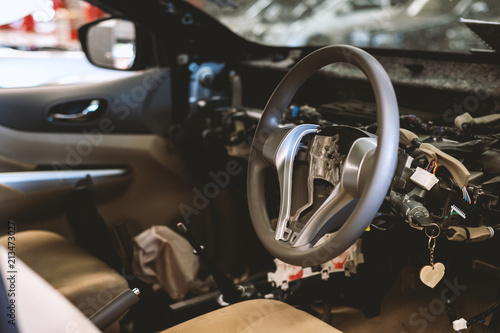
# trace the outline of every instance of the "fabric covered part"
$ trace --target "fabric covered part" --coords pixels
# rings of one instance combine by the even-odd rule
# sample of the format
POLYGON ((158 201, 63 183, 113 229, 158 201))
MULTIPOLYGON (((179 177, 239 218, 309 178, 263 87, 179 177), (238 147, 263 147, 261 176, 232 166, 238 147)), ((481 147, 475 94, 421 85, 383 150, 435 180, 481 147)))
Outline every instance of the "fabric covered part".
POLYGON ((188 291, 192 282, 195 280, 199 267, 199 260, 187 240, 166 226, 153 226, 135 237, 134 240, 134 258, 132 268, 134 275, 145 282, 153 284, 155 288, 161 288, 165 290, 172 299, 179 300, 183 298, 188 291))

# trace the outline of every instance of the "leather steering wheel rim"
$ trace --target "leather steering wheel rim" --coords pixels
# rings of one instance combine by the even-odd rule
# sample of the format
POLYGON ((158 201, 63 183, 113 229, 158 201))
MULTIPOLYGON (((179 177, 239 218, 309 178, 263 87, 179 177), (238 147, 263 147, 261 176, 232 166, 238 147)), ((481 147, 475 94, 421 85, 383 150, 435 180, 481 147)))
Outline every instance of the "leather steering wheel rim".
POLYGON ((256 130, 249 159, 247 190, 250 214, 255 231, 266 249, 275 257, 289 264, 306 267, 321 264, 338 256, 350 247, 363 233, 379 209, 389 188, 396 168, 399 137, 399 113, 394 89, 386 71, 375 58, 363 50, 348 45, 337 45, 318 49, 300 60, 284 77, 271 96, 265 108, 256 130), (337 62, 346 62, 358 67, 367 77, 374 91, 376 100, 378 129, 378 141, 371 167, 372 173, 363 186, 358 203, 341 228, 322 244, 296 247, 291 247, 288 243, 274 238, 274 232, 266 209, 265 186, 266 170, 271 166, 264 156, 271 140, 277 141, 275 133, 280 131, 279 121, 284 111, 291 101, 296 92, 306 79, 322 67, 337 62))

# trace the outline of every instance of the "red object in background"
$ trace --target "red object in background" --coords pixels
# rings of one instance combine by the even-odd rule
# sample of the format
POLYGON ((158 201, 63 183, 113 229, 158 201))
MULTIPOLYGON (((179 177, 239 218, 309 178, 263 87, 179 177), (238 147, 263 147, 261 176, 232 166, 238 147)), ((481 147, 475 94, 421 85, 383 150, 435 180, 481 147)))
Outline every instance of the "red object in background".
MULTIPOLYGON (((103 11, 96 7, 88 3, 81 3, 82 12, 83 16, 83 24, 88 23, 94 21, 103 17, 106 15, 103 11)), ((78 39, 78 29, 75 27, 71 29, 71 39, 76 40, 78 39)))
POLYGON ((103 11, 96 7, 92 5, 87 3, 83 3, 82 5, 83 9, 83 14, 84 22, 86 23, 94 21, 103 17, 105 14, 103 11))
POLYGON ((34 32, 35 30, 35 23, 34 19, 32 15, 27 15, 29 16, 24 17, 22 26, 22 30, 26 32, 34 32))
MULTIPOLYGON (((63 17, 70 20, 70 26, 71 26, 68 37, 74 40, 78 40, 78 27, 83 23, 91 22, 106 16, 107 14, 98 8, 88 3, 84 2, 80 2, 81 13, 77 10, 67 8, 66 0, 52 0, 54 11, 59 10, 69 12, 63 17)), ((28 15, 22 19, 22 23, 14 25, 8 24, 0 26, 0 30, 15 30, 25 32, 35 32, 36 23, 32 15, 28 15)))
POLYGON ((53 9, 56 10, 60 8, 65 8, 64 5, 63 0, 53 0, 53 9))

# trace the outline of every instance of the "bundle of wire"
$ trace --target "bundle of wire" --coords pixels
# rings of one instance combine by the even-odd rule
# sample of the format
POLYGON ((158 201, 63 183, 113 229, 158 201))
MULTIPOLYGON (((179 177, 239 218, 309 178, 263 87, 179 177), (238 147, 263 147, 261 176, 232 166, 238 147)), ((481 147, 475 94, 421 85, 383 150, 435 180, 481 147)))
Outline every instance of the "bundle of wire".
POLYGON ((432 160, 429 167, 425 170, 435 175, 436 172, 438 168, 438 164, 436 160, 432 160))
POLYGON ((471 200, 467 190, 465 185, 462 189, 463 197, 463 198, 467 203, 471 204, 471 200))
MULTIPOLYGON (((432 160, 430 164, 426 170, 427 171, 435 175, 436 172, 439 166, 436 160, 432 160)), ((467 190, 465 185, 462 189, 463 197, 463 198, 467 203, 471 204, 471 200, 467 190)))

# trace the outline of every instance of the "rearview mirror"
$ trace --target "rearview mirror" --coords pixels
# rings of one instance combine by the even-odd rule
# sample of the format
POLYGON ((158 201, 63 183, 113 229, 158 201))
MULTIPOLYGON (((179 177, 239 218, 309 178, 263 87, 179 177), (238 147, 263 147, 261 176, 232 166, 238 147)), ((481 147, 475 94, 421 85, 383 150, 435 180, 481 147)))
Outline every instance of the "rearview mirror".
POLYGON ((146 67, 144 54, 147 54, 147 43, 144 43, 147 34, 133 23, 124 19, 116 18, 108 18, 96 21, 83 26, 79 29, 79 37, 84 52, 91 63, 99 67, 122 70, 130 70, 143 69, 146 67))

